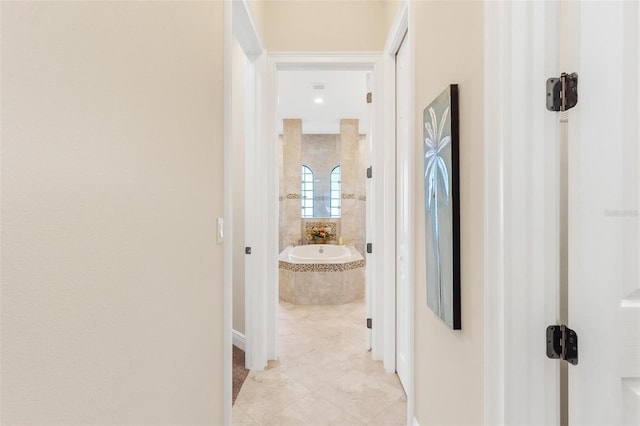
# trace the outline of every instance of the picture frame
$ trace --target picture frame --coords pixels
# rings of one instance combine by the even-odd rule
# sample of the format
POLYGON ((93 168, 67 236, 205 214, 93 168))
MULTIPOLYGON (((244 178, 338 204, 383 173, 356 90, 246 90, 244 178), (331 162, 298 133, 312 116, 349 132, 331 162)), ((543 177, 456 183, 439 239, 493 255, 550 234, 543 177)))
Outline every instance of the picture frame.
POLYGON ((425 205, 425 242, 427 305, 433 312, 451 328, 455 330, 461 329, 460 261, 460 206, 459 117, 458 84, 451 84, 430 103, 423 111, 424 183, 425 205))

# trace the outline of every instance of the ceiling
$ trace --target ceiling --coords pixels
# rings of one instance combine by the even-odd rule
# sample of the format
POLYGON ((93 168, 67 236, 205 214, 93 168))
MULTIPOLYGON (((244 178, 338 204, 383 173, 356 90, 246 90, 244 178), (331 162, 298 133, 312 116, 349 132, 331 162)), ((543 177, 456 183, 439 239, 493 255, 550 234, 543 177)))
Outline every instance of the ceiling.
POLYGON ((279 71, 278 88, 277 131, 282 134, 282 120, 286 118, 302 118, 302 129, 304 134, 340 134, 340 119, 345 118, 351 119, 356 118, 360 120, 360 134, 368 133, 369 123, 366 100, 368 71, 320 70, 283 71, 279 71), (318 85, 324 85, 324 89, 317 89, 318 85))

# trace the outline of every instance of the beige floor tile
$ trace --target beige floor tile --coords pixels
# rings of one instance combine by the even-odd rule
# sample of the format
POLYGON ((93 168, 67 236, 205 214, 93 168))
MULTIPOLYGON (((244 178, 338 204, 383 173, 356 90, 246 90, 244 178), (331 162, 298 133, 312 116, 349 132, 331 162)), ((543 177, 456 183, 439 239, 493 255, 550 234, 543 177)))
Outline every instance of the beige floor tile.
POLYGON ((404 395, 400 397, 400 398, 393 402, 372 419, 368 426, 406 426, 406 415, 407 411, 406 402, 406 396, 404 395))
POLYGON ((360 421, 354 417, 346 413, 324 399, 313 396, 307 396, 264 420, 262 424, 270 426, 272 425, 311 426, 352 426, 363 425, 360 421))
POLYGON ((335 360, 328 356, 324 353, 315 351, 281 366, 282 371, 294 380, 311 390, 318 389, 348 372, 341 364, 336 364, 335 360))
POLYGON ((326 399, 349 414, 368 424, 387 406, 392 402, 398 400, 403 394, 403 390, 375 377, 371 377, 367 374, 357 370, 353 370, 333 382, 314 392, 316 394, 326 399))
POLYGON ((261 422, 266 415, 271 414, 286 407, 302 397, 310 393, 310 390, 295 381, 289 377, 279 368, 272 369, 256 373, 251 372, 241 389, 236 400, 236 405, 257 422, 261 422))
POLYGON ((302 426, 374 424, 378 426, 389 426, 406 424, 406 398, 397 375, 386 373, 381 362, 373 361, 365 346, 365 306, 363 301, 341 305, 297 305, 281 302, 279 314, 279 339, 280 357, 278 361, 271 361, 264 371, 250 373, 237 398, 233 413, 239 412, 236 424, 293 425, 302 426))
POLYGON ((232 424, 235 426, 241 426, 258 425, 253 420, 236 405, 232 406, 232 424))

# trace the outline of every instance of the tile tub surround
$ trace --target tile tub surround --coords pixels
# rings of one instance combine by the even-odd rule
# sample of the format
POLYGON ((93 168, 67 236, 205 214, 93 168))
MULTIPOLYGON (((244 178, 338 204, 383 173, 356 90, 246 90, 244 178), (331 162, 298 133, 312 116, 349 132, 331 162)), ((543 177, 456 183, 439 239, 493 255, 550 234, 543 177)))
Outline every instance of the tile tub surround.
POLYGON ((304 242, 309 242, 306 237, 308 231, 315 229, 324 229, 328 231, 332 236, 333 241, 335 241, 339 238, 340 234, 339 229, 339 223, 340 219, 335 219, 319 221, 315 220, 303 219, 302 222, 303 227, 302 232, 302 238, 304 242))
POLYGON ((344 261, 328 263, 301 262, 290 261, 288 257, 291 247, 287 247, 281 254, 279 258, 280 277, 279 294, 281 300, 300 305, 308 305, 315 304, 324 305, 343 304, 364 298, 365 276, 364 269, 365 261, 357 250, 353 247, 349 247, 351 258, 344 261))

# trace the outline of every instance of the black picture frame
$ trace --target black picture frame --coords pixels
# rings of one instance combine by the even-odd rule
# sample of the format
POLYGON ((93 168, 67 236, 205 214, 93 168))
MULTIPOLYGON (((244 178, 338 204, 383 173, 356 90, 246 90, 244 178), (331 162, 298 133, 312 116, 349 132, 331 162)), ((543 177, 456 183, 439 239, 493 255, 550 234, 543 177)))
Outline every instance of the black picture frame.
POLYGON ((428 307, 453 330, 461 330, 461 285, 460 262, 460 178, 459 113, 458 84, 451 84, 426 107, 423 112, 424 183, 425 207, 425 246, 427 301, 428 307))

